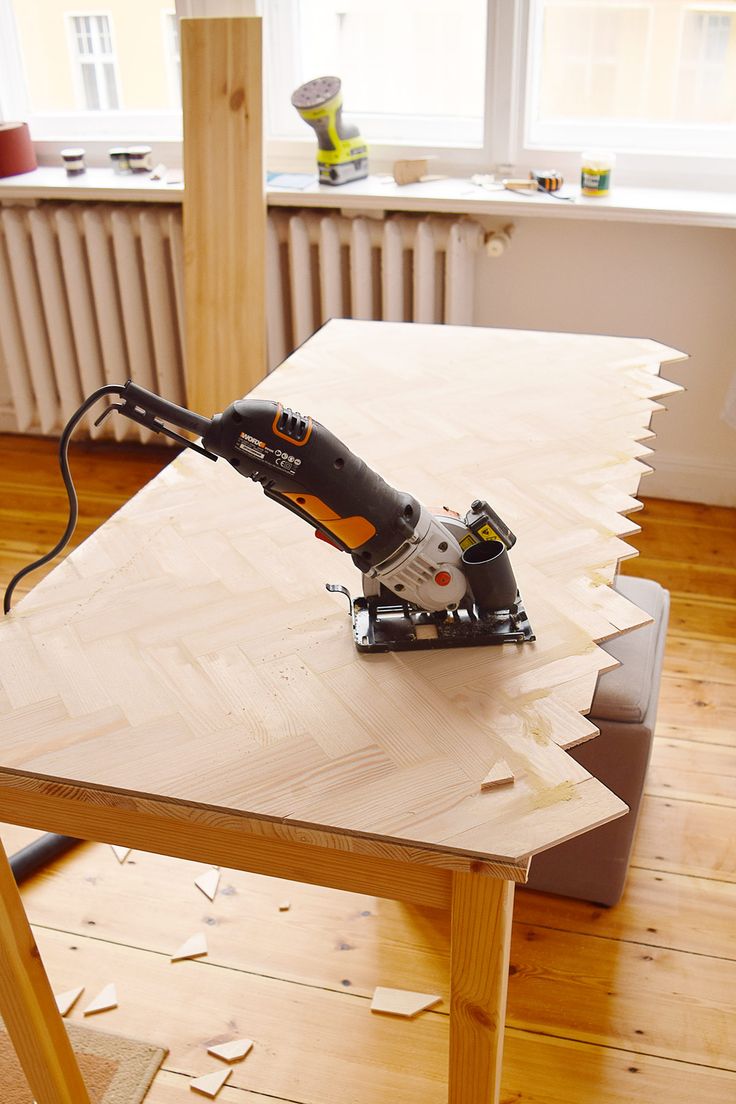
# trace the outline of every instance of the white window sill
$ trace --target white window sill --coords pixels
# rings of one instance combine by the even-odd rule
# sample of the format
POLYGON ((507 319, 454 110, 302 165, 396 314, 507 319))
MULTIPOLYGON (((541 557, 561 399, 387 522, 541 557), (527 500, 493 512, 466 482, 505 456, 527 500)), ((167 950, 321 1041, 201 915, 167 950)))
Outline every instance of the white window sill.
MULTIPOLYGON (((588 219, 736 228, 736 192, 713 192, 617 187, 605 198, 576 197, 575 202, 565 202, 544 194, 526 196, 506 191, 491 191, 472 184, 469 179, 449 178, 398 187, 389 176, 371 176, 366 179, 334 188, 315 183, 304 190, 267 187, 267 201, 270 206, 332 208, 349 210, 427 212, 472 215, 588 219)), ((0 202, 41 199, 146 202, 181 202, 184 190, 180 172, 169 174, 176 182, 152 181, 145 175, 117 175, 107 168, 89 168, 84 175, 70 179, 60 167, 42 167, 31 173, 0 179, 0 202)))

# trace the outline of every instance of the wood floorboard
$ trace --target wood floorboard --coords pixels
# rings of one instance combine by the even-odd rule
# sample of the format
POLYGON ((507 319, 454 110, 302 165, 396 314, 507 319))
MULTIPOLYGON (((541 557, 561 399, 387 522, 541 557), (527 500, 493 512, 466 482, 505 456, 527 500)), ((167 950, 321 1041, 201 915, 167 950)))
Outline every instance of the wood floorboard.
MULTIPOLYGON (((732 936, 736 891, 736 799, 734 741, 736 716, 736 510, 645 499, 641 533, 627 538, 642 555, 623 564, 624 572, 656 578, 674 593, 655 745, 627 889, 621 904, 612 910, 526 890, 516 894, 502 1101, 507 1104, 617 1104, 621 1101, 720 1104, 736 1098, 736 949, 732 936)), ((152 1104, 173 1104, 188 1097, 187 1080, 217 1064, 205 1054, 208 1039, 249 1034, 257 1045, 217 1099, 227 1104, 359 1104, 440 1104, 444 1099, 447 1028, 446 1005, 405 1025, 369 1014, 367 997, 378 983, 447 994, 447 919, 436 911, 225 870, 214 903, 192 885, 202 865, 136 852, 121 866, 106 845, 85 844, 27 884, 23 895, 55 988, 85 984, 90 992, 115 979, 122 990, 120 1008, 95 1019, 95 1029, 161 1040, 171 1051, 146 1100, 152 1104), (207 960, 171 966, 167 955, 194 930, 205 930, 211 948, 207 960), (291 911, 279 914, 277 902, 288 895, 291 911)), ((0 582, 55 541, 67 517, 51 441, 0 436, 0 582)), ((174 456, 172 449, 107 443, 74 447, 83 535, 102 522, 174 456)), ((8 825, 0 834, 12 853, 38 833, 8 825)))

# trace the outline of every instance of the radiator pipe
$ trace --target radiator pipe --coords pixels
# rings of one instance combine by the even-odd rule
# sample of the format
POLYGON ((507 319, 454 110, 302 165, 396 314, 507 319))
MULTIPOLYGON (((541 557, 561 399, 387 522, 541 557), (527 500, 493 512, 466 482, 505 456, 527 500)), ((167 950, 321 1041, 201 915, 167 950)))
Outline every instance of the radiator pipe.
POLYGON ((9 861, 15 880, 18 885, 82 842, 76 838, 58 834, 48 833, 32 842, 10 857, 9 861))

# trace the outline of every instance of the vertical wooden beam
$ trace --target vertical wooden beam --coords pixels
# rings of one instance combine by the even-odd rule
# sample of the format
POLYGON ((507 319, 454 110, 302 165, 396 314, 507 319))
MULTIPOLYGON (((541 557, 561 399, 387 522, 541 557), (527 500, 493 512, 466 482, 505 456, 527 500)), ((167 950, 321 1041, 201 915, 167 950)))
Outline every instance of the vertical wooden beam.
POLYGON ((454 873, 453 881, 451 952, 449 1104, 495 1104, 499 1101, 514 889, 514 883, 471 874, 454 873))
POLYGON ((0 1012, 37 1104, 89 1104, 89 1097, 30 928, 4 848, 0 842, 0 1012))
POLYGON ((266 373, 265 281, 266 203, 265 199, 262 120, 262 55, 260 18, 181 19, 184 144, 184 268, 188 405, 204 415, 212 414, 248 392, 266 373))

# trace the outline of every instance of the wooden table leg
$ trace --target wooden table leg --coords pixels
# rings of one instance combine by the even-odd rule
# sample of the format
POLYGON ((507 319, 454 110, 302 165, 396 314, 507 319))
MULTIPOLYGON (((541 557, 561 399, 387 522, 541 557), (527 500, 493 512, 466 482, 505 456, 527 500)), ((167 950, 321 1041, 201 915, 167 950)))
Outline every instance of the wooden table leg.
POLYGON ((514 884, 480 875, 454 873, 453 878, 451 937, 450 1052, 448 1104, 495 1104, 499 1101, 514 884))
POLYGON ((37 1104, 89 1104, 89 1097, 30 928, 4 848, 0 842, 0 1012, 37 1104))

